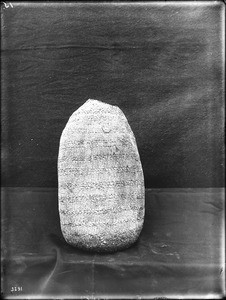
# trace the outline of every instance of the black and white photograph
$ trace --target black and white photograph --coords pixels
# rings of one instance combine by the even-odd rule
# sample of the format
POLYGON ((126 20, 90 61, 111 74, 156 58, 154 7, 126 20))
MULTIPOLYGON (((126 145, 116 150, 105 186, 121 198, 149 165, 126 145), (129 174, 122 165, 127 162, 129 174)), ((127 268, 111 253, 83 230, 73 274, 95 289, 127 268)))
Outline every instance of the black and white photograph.
POLYGON ((7 299, 222 299, 225 295, 225 70, 225 1, 29 1, 1 2, 1 232, 1 298, 7 299))

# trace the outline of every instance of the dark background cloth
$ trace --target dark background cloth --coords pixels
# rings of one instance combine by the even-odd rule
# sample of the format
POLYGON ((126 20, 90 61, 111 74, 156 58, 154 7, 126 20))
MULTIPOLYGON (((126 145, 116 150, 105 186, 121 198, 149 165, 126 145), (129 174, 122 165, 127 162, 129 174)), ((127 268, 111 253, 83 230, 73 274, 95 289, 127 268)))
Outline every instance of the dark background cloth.
POLYGON ((2 5, 2 102, 3 145, 2 186, 57 187, 57 160, 60 135, 71 114, 89 98, 101 100, 110 104, 118 105, 127 117, 136 138, 144 172, 146 188, 173 187, 224 187, 223 138, 223 24, 224 4, 220 1, 205 3, 164 3, 160 2, 148 3, 101 3, 97 4, 85 3, 13 3, 13 8, 2 5))
POLYGON ((156 296, 173 297, 173 295, 192 298, 192 295, 203 299, 207 296, 214 298, 223 296, 224 286, 223 236, 224 232, 224 189, 211 188, 207 189, 146 189, 145 223, 139 239, 136 244, 125 250, 109 254, 103 254, 91 253, 79 250, 67 244, 62 236, 58 211, 57 189, 51 188, 6 188, 2 190, 3 200, 2 204, 3 210, 4 231, 2 248, 4 256, 2 265, 3 273, 3 286, 2 290, 5 297, 38 298, 50 299, 69 298, 77 299, 81 297, 89 299, 93 296, 99 299, 116 297, 120 299, 126 298, 135 299, 151 298, 156 296), (22 287, 22 291, 11 292, 12 287, 22 287))

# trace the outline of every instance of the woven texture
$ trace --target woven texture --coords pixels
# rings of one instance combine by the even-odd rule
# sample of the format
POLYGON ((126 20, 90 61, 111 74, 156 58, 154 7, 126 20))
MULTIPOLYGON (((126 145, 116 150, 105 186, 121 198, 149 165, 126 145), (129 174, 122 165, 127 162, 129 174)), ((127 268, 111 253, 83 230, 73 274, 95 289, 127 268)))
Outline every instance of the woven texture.
POLYGON ((89 100, 76 111, 71 116, 61 136, 58 161, 59 199, 59 209, 62 233, 68 243, 81 248, 99 251, 113 251, 128 247, 136 241, 142 229, 144 218, 144 181, 142 168, 135 138, 126 118, 121 110, 117 107, 95 100, 89 100))

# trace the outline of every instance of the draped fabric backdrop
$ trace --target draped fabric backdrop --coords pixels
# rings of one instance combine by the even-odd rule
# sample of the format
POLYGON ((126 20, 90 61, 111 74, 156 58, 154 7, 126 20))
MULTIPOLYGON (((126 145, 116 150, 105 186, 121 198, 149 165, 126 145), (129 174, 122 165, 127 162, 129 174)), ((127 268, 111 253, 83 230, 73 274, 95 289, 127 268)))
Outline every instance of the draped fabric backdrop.
POLYGON ((224 184, 223 175, 223 38, 222 30, 223 14, 223 3, 195 4, 188 3, 166 4, 159 2, 138 4, 96 3, 61 3, 20 3, 3 10, 2 22, 2 81, 4 148, 3 171, 4 186, 18 186, 57 187, 57 159, 60 135, 70 115, 89 98, 100 100, 120 107, 126 116, 136 137, 144 172, 146 188, 173 187, 219 187, 224 184))

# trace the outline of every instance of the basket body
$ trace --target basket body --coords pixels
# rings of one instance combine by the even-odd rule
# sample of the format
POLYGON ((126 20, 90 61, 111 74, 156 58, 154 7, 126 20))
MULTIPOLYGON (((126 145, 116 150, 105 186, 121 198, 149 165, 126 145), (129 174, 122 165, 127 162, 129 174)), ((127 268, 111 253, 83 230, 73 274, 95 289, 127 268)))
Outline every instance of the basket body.
POLYGON ((134 135, 123 112, 117 107, 95 100, 89 100, 73 113, 61 135, 58 160, 58 187, 59 209, 61 228, 64 237, 67 242, 75 247, 97 251, 114 251, 129 247, 136 241, 142 229, 145 209, 144 202, 145 193, 142 167, 134 135))

